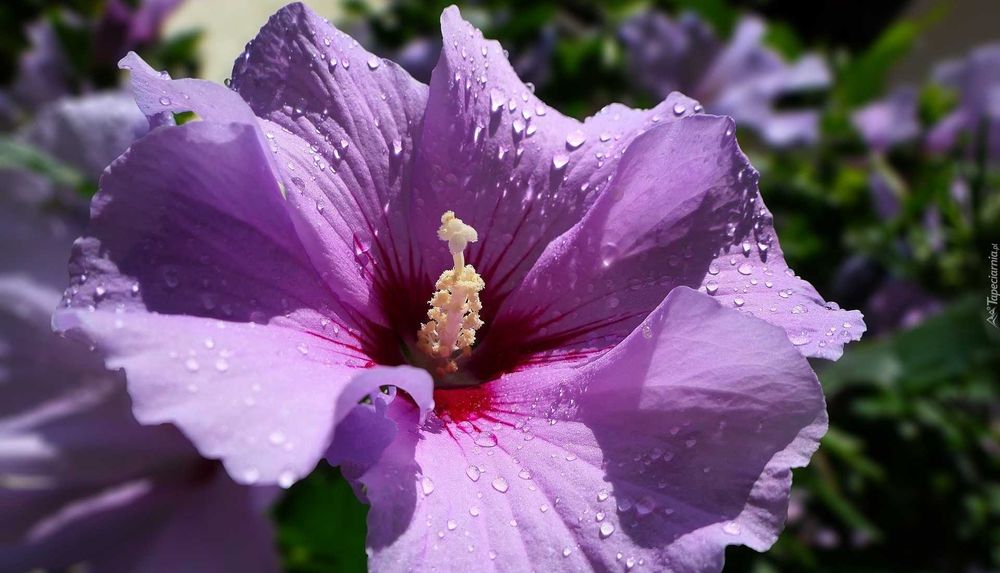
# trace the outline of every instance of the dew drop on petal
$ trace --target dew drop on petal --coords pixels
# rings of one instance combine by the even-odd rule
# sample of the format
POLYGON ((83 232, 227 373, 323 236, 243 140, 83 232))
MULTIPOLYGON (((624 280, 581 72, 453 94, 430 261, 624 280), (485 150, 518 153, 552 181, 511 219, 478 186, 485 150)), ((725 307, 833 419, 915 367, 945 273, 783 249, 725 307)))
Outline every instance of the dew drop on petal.
POLYGON ((810 342, 810 337, 807 333, 803 332, 798 334, 793 335, 789 335, 788 340, 795 346, 802 346, 810 342))
POLYGON ((430 495, 434 490, 435 486, 433 481, 428 476, 422 477, 420 482, 421 488, 422 493, 426 496, 430 495))
POLYGON ((737 522, 731 521, 723 524, 723 531, 730 535, 738 535, 741 530, 740 526, 737 522))
POLYGON ((573 150, 578 148, 586 141, 586 137, 584 133, 580 130, 576 130, 567 135, 566 139, 566 143, 569 148, 573 150))
POLYGON ((474 443, 481 447, 487 448, 491 448, 496 446, 498 442, 497 438, 495 434, 489 433, 491 434, 481 434, 475 438, 474 443))
POLYGON ((497 491, 501 493, 505 493, 509 490, 509 485, 506 479, 502 477, 496 477, 492 482, 492 487, 497 491))
POLYGON ((608 538, 614 533, 615 529, 614 525, 609 522, 603 522, 599 528, 599 533, 601 538, 608 538))
POLYGON ((479 480, 481 472, 477 466, 473 465, 469 465, 466 469, 466 475, 474 482, 479 480))
POLYGON ((290 488, 296 481, 296 477, 294 473, 290 471, 284 471, 279 475, 278 480, 278 485, 283 488, 286 489, 290 488))

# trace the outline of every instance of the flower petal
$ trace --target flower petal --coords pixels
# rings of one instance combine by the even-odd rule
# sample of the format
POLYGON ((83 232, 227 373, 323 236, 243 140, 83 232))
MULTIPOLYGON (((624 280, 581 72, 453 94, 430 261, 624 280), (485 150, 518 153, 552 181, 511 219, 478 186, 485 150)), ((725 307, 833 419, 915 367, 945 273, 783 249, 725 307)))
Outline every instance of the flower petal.
POLYGON ((901 87, 894 90, 885 98, 861 108, 852 114, 851 121, 866 143, 876 151, 885 151, 893 146, 910 141, 916 138, 920 130, 917 112, 918 96, 916 89, 909 87, 901 87))
POLYGON ((57 337, 51 332, 49 315, 59 294, 25 279, 3 278, 0 282, 0 387, 0 484, 0 570, 64 569, 84 561, 95 570, 177 571, 176 559, 187 559, 184 570, 205 571, 229 570, 276 571, 276 555, 269 542, 271 534, 262 510, 249 498, 254 492, 235 485, 215 463, 202 460, 184 437, 171 426, 143 427, 132 416, 130 402, 121 377, 104 369, 99 358, 74 342, 57 337), (205 547, 229 546, 228 550, 214 553, 223 563, 212 560, 205 547), (180 551, 172 540, 182 533, 187 536, 180 551))
POLYGON ((644 564, 654 570, 719 571, 725 545, 743 543, 760 550, 772 544, 783 523, 790 482, 789 468, 806 464, 826 426, 823 394, 806 360, 788 343, 780 329, 723 308, 706 296, 683 288, 675 290, 644 324, 615 349, 581 371, 567 368, 518 372, 481 388, 454 390, 452 396, 439 395, 437 413, 418 431, 415 411, 395 402, 393 414, 401 430, 377 465, 361 477, 372 505, 369 517, 370 568, 378 570, 564 569, 607 570, 644 564), (465 415, 467 402, 476 402, 478 415, 465 415))
MULTIPOLYGON (((67 293, 66 304, 117 311, 132 310, 194 315, 247 322, 290 321, 320 333, 344 322, 345 313, 317 275, 296 237, 277 184, 257 144, 252 126, 196 122, 154 132, 137 142, 130 151, 111 166, 92 205, 92 221, 86 235, 77 241, 70 264, 71 286, 67 293)), ((354 342, 344 328, 338 335, 326 334, 332 338, 354 342)))
POLYGON ((860 314, 830 310, 809 284, 791 275, 782 259, 769 215, 756 190, 757 175, 736 143, 731 119, 700 115, 652 130, 637 139, 626 152, 607 192, 576 227, 552 243, 496 321, 482 353, 488 356, 516 351, 506 347, 488 349, 491 338, 502 341, 517 340, 518 348, 536 352, 553 352, 549 359, 585 358, 590 351, 602 350, 622 339, 677 285, 702 288, 732 306, 784 327, 806 355, 836 358, 844 342, 859 338, 864 329, 860 314), (834 326, 836 337, 825 335, 834 326))
POLYGON ((240 483, 278 483, 286 487, 310 472, 329 446, 335 427, 363 397, 389 383, 419 396, 429 396, 432 381, 425 371, 407 366, 365 370, 366 361, 346 362, 341 349, 322 337, 290 328, 208 320, 202 318, 141 313, 116 314, 111 312, 61 311, 54 319, 58 330, 79 331, 98 346, 107 359, 108 367, 125 369, 137 419, 143 424, 176 423, 206 457, 221 458, 230 474, 240 483))
POLYGON ((263 28, 234 67, 232 85, 260 118, 288 191, 288 200, 296 227, 317 268, 325 269, 325 281, 372 321, 388 323, 373 289, 385 288, 384 281, 409 273, 408 207, 411 185, 412 158, 426 103, 427 87, 411 78, 403 69, 364 50, 358 43, 301 4, 292 4, 278 11, 263 28))
POLYGON ((150 121, 151 127, 172 124, 173 120, 171 114, 192 111, 203 120, 222 123, 237 123, 252 124, 256 121, 253 113, 239 95, 221 85, 209 81, 196 79, 182 79, 172 80, 166 72, 157 72, 133 52, 129 52, 119 63, 119 67, 131 73, 131 88, 137 105, 150 121))
POLYGON ((424 271, 434 276, 452 264, 448 251, 442 247, 434 234, 442 213, 450 209, 479 232, 479 241, 469 247, 466 257, 485 279, 484 306, 487 321, 527 272, 549 242, 575 224, 607 184, 625 147, 642 131, 658 123, 666 123, 694 112, 696 102, 676 93, 652 110, 640 111, 613 104, 582 123, 548 108, 520 81, 497 42, 485 40, 480 32, 461 18, 457 8, 451 7, 441 16, 444 50, 433 75, 417 162, 415 201, 413 208, 413 241, 424 260, 424 271))
MULTIPOLYGON (((116 367, 126 367, 138 417, 143 423, 177 422, 206 456, 223 457, 234 476, 243 481, 291 482, 311 469, 327 447, 333 427, 360 399, 379 386, 379 381, 351 377, 369 363, 345 310, 314 271, 288 219, 279 189, 257 143, 254 126, 203 122, 154 131, 111 167, 94 202, 94 218, 88 235, 77 243, 71 263, 73 278, 65 303, 75 308, 96 308, 98 312, 66 310, 55 319, 59 330, 83 328, 116 367), (300 424, 286 431, 298 443, 292 452, 269 445, 268 437, 281 423, 300 424), (245 415, 247 401, 274 401, 262 420, 245 415), (201 379, 234 381, 205 385, 201 379), (303 347, 313 351, 308 359, 299 352, 303 347), (261 396, 254 397, 255 384, 259 384, 261 396), (257 442, 246 443, 247 434, 257 442)), ((415 395, 422 395, 419 386, 402 384, 415 395)))

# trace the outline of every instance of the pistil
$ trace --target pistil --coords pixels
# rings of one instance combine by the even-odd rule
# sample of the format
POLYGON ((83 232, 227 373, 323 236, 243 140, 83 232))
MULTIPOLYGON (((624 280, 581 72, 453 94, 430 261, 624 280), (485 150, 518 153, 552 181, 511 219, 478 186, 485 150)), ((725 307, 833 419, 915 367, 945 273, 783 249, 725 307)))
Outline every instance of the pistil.
POLYGON ((442 273, 436 284, 437 290, 429 301, 428 322, 423 323, 418 334, 418 348, 436 361, 436 374, 443 376, 456 372, 458 368, 458 360, 468 356, 475 341, 476 331, 484 325, 479 315, 482 307, 479 294, 485 287, 485 283, 473 266, 465 264, 464 251, 468 243, 478 241, 477 231, 455 216, 454 212, 448 211, 442 215, 438 236, 441 240, 446 241, 453 257, 454 267, 442 273))

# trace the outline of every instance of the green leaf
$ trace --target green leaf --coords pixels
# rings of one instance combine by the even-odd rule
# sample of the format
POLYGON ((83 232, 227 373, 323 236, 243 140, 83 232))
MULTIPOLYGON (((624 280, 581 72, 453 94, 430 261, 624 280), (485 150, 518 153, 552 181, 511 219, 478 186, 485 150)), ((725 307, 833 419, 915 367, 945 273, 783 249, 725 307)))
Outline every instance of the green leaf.
POLYGON ((61 162, 44 151, 6 136, 0 136, 0 169, 24 170, 45 177, 55 184, 77 190, 85 196, 93 195, 94 187, 91 181, 77 170, 61 162))
POLYGON ((942 3, 918 20, 903 20, 887 28, 870 48, 841 70, 838 86, 838 95, 841 102, 849 106, 855 106, 871 100, 883 93, 890 69, 909 52, 917 38, 929 27, 941 19, 947 9, 946 5, 942 3))
POLYGON ((358 501, 350 486, 337 469, 323 463, 310 475, 293 486, 275 509, 274 515, 278 528, 279 543, 282 550, 286 571, 296 573, 367 572, 365 547, 367 506, 358 501))
POLYGON ((985 303, 977 297, 963 300, 915 328, 898 333, 889 338, 863 343, 847 352, 842 360, 823 369, 820 377, 827 393, 832 396, 853 385, 896 386, 907 392, 922 392, 941 381, 966 374, 985 358, 996 353, 1000 342, 1000 332, 987 326, 983 317, 985 303))

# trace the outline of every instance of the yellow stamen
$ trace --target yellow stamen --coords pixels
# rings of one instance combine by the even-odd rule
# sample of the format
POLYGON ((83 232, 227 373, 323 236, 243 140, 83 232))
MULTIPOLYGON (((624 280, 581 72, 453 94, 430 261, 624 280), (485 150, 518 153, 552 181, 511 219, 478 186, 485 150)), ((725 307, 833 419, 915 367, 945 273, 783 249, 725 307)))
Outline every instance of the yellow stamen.
POLYGON ((438 374, 443 376, 457 371, 457 360, 470 354, 477 330, 484 325, 478 314, 482 307, 478 293, 485 288, 485 284, 472 265, 465 265, 464 250, 468 243, 478 241, 477 231, 455 216, 451 210, 442 215, 438 236, 442 240, 447 242, 454 261, 454 267, 442 273, 436 284, 437 290, 429 301, 428 322, 422 324, 418 336, 418 347, 425 353, 438 361, 438 374))

